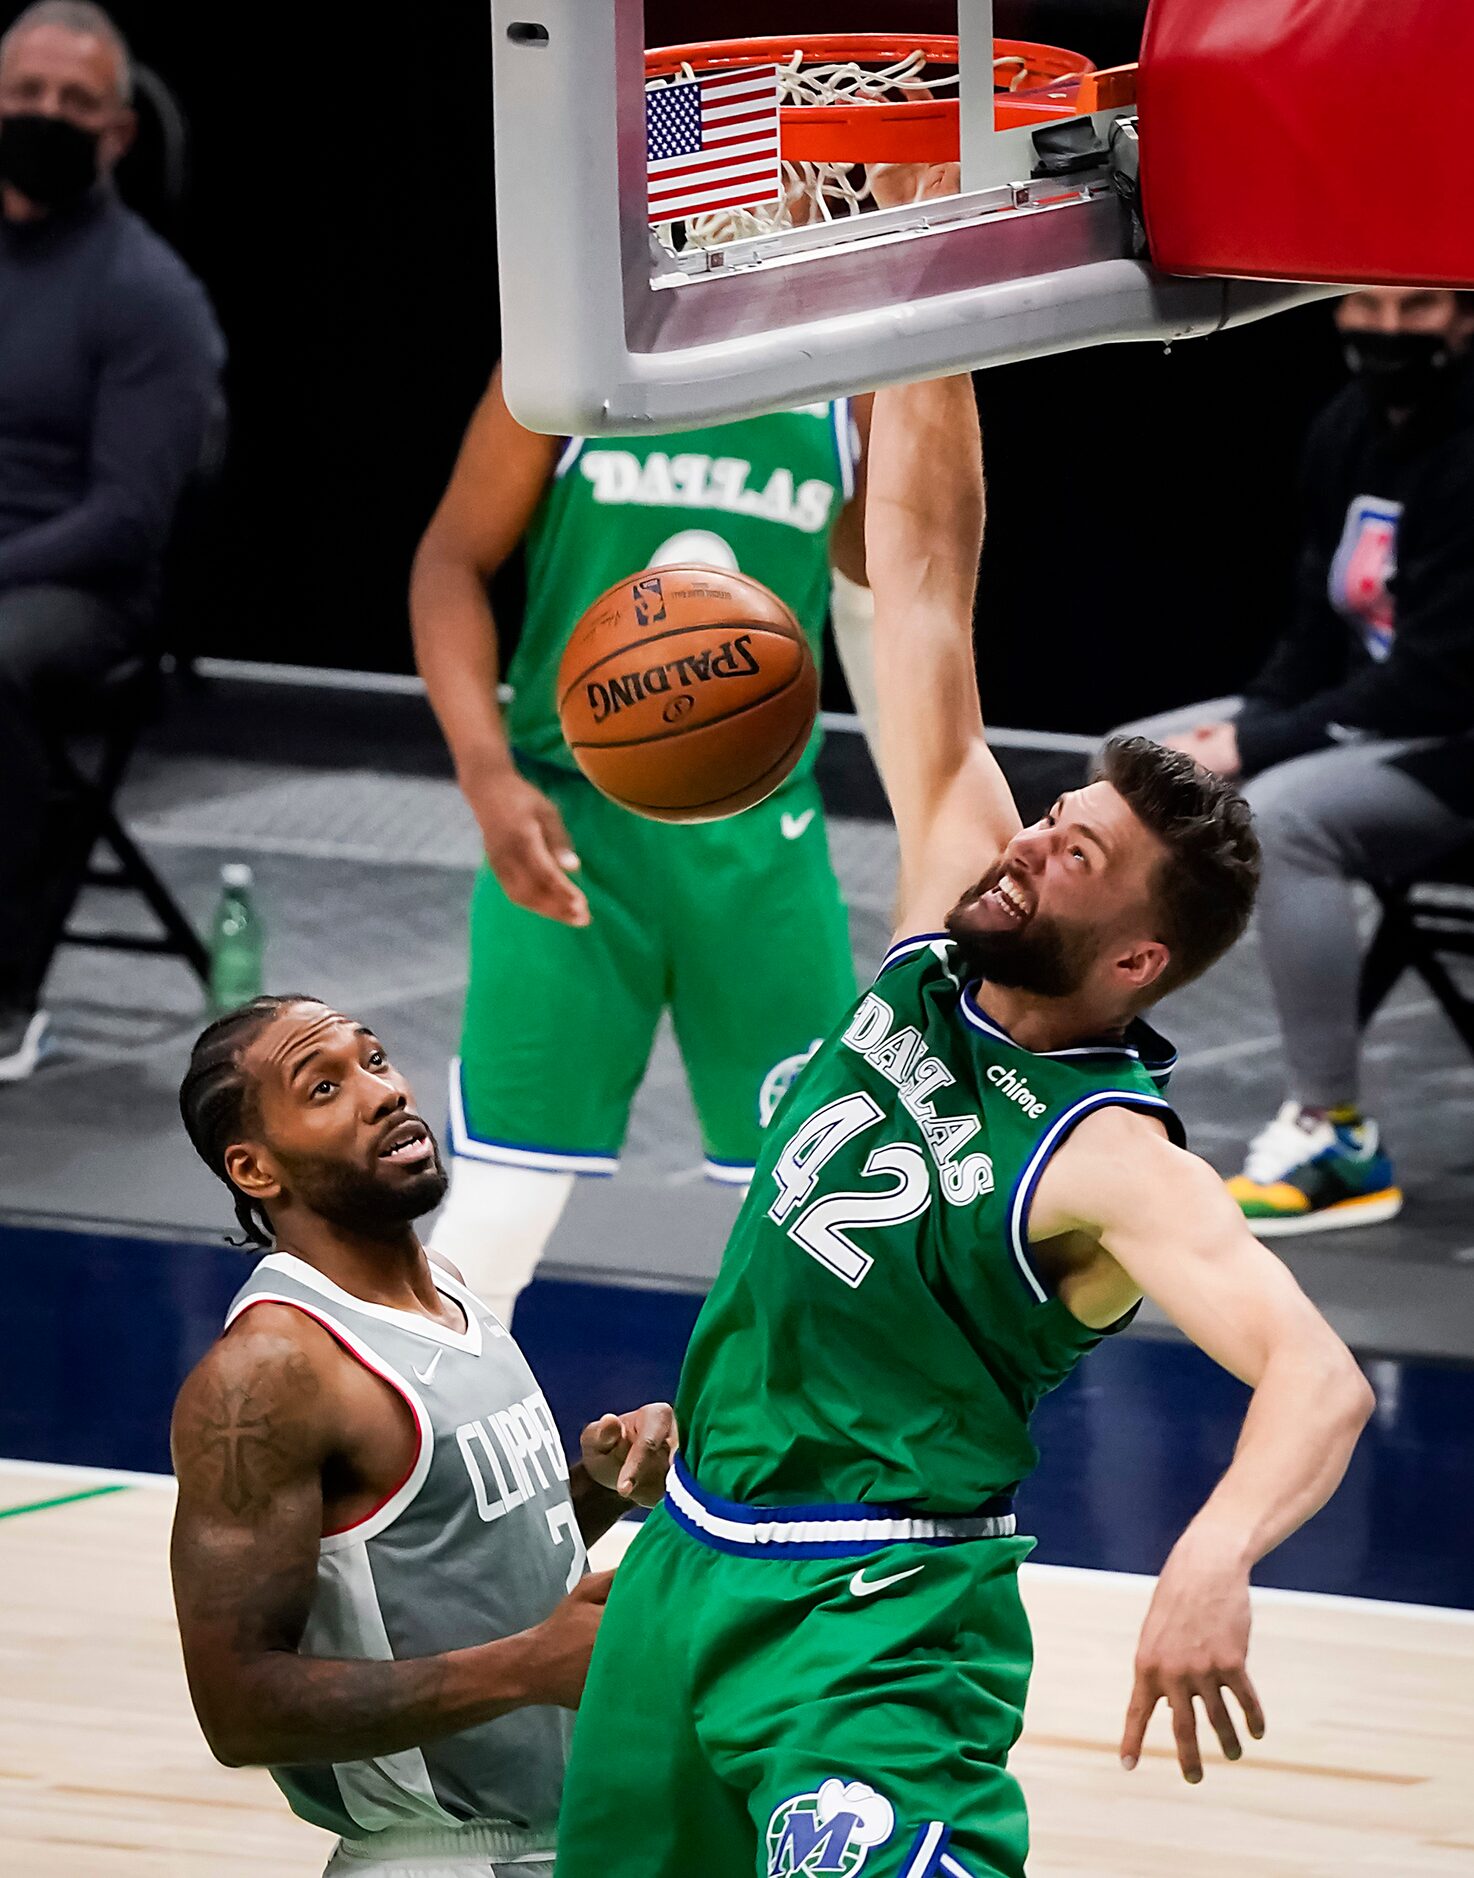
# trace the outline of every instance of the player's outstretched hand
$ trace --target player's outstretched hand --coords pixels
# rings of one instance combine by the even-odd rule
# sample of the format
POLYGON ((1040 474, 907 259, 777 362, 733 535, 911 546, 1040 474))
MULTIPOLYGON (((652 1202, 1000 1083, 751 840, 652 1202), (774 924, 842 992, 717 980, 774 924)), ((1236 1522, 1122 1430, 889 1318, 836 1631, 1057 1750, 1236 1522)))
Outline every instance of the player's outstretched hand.
POLYGON ((1147 1724, 1158 1703, 1165 1700, 1171 1711, 1177 1756, 1185 1780, 1198 1783, 1203 1776, 1195 1703, 1200 1701, 1228 1761, 1239 1760, 1243 1749, 1223 1692, 1232 1691, 1255 1741, 1264 1735, 1264 1715, 1246 1668, 1250 1629, 1248 1569, 1215 1556, 1204 1539, 1187 1533, 1164 1565, 1142 1631, 1135 1662, 1135 1680, 1120 1751, 1123 1766, 1130 1772, 1139 1760, 1147 1724))
POLYGON ((581 1435, 582 1460, 589 1475, 599 1484, 644 1507, 654 1507, 664 1495, 667 1470, 678 1442, 674 1413, 669 1403, 652 1403, 624 1415, 608 1413, 586 1426, 581 1435))
POLYGON ((493 780, 467 791, 479 825, 488 861, 501 886, 515 904, 550 919, 578 928, 590 924, 587 898, 569 876, 580 864, 557 807, 540 791, 515 772, 503 771, 493 780))
POLYGON ((961 192, 960 163, 897 163, 869 165, 866 174, 867 184, 878 207, 883 209, 909 205, 919 201, 954 196, 961 192))
POLYGON ((544 1621, 524 1634, 532 1654, 533 1681, 538 1704, 577 1708, 582 1697, 588 1667, 613 1575, 612 1570, 586 1575, 573 1590, 556 1605, 544 1621))

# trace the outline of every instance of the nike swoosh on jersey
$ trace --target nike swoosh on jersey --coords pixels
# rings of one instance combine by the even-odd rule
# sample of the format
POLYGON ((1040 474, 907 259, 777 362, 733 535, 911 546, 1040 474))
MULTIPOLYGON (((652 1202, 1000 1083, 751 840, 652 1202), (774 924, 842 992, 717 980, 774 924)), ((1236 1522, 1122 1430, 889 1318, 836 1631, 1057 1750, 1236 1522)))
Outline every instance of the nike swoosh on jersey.
POLYGON ((786 839, 795 840, 801 837, 813 819, 816 811, 812 808, 796 816, 785 811, 781 817, 781 830, 786 839))
POLYGON ((412 1366, 414 1374, 421 1383, 428 1386, 432 1381, 438 1366, 444 1354, 444 1349, 436 1351, 425 1370, 421 1371, 417 1366, 412 1366))
POLYGON ((864 1567, 855 1572, 849 1583, 849 1589, 852 1595, 858 1598, 875 1594, 918 1573, 924 1569, 924 1565, 919 1565, 874 1581, 867 1581, 864 1576, 864 1567))

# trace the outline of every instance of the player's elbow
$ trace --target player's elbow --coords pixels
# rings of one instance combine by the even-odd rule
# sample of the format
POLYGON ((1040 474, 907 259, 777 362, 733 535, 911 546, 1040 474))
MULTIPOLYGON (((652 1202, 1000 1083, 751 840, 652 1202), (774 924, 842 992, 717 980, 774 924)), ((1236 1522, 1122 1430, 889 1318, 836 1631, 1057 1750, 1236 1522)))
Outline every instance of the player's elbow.
POLYGON ((1323 1425, 1349 1445, 1354 1444, 1375 1408, 1375 1393, 1349 1348, 1322 1318, 1315 1313, 1312 1326, 1304 1327, 1295 1339, 1294 1361, 1304 1374, 1308 1396, 1317 1404, 1323 1425))

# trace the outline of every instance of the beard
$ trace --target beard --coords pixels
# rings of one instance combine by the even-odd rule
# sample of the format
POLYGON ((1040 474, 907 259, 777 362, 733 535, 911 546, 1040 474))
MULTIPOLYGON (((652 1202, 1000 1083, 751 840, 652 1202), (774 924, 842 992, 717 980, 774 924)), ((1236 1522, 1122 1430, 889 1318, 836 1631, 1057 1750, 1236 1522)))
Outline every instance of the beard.
POLYGON ((968 981, 980 978, 997 985, 1049 998, 1068 998, 1080 989, 1094 961, 1098 945, 1093 933, 1036 910, 1023 923, 1016 923, 1006 914, 979 905, 1006 872, 1001 864, 963 895, 943 923, 959 953, 968 981))
POLYGON ((437 1144, 432 1162, 415 1175, 387 1177, 381 1172, 335 1159, 299 1159, 288 1169, 293 1197, 333 1226, 369 1237, 391 1237, 399 1228, 438 1207, 448 1191, 449 1181, 440 1160, 437 1144))

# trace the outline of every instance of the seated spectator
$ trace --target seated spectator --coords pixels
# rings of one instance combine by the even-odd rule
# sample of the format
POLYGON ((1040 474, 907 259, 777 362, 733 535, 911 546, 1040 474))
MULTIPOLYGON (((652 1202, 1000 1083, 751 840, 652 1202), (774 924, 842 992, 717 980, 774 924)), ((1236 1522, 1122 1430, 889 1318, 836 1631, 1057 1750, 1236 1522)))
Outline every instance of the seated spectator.
POLYGON ((0 800, 0 1080, 16 1080, 34 1068, 47 1022, 38 1006, 42 948, 66 885, 57 857, 67 848, 68 803, 59 799, 42 731, 66 729, 69 710, 146 640, 163 555, 181 490, 199 461, 225 350, 205 293, 172 250, 116 197, 111 174, 134 136, 129 49, 105 12, 80 0, 43 0, 22 13, 0 41, 0 800))
POLYGON ((1250 1145, 1243 1171, 1228 1184, 1258 1232, 1280 1234, 1389 1219, 1403 1199, 1376 1124, 1361 1109, 1358 1017, 1359 953, 1352 885, 1357 880, 1413 879, 1474 836, 1474 415, 1472 297, 1447 291, 1383 289, 1352 292, 1336 312, 1353 380, 1322 413, 1310 433, 1303 466, 1304 538, 1291 626, 1245 694, 1164 714, 1127 727, 1190 753, 1216 774, 1244 778, 1265 855, 1258 928, 1287 1055, 1289 1100, 1250 1145))

